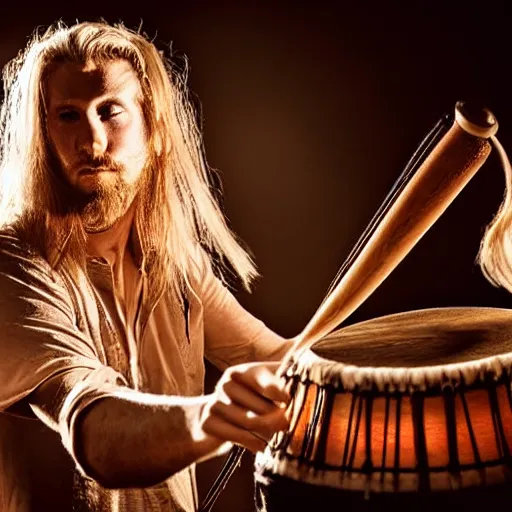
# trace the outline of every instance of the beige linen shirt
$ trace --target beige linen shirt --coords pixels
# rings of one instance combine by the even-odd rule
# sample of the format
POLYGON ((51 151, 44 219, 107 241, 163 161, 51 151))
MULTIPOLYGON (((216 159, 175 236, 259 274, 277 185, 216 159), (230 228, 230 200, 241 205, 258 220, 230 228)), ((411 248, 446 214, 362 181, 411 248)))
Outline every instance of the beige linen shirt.
POLYGON ((147 296, 144 277, 134 266, 132 279, 141 292, 132 316, 124 317, 116 305, 110 266, 103 260, 91 259, 77 285, 63 270, 57 271, 19 239, 13 229, 4 229, 0 234, 0 508, 1 512, 66 511, 192 511, 198 509, 194 466, 190 466, 158 485, 147 488, 106 490, 89 477, 77 459, 74 443, 74 426, 79 413, 88 405, 122 387, 158 394, 192 396, 203 394, 204 372, 204 356, 221 369, 241 362, 277 359, 288 348, 288 343, 247 312, 214 274, 206 257, 198 257, 197 269, 188 292, 188 309, 177 305, 168 293, 152 298, 147 296), (42 383, 58 375, 62 378, 63 386, 48 415, 29 404, 29 395, 42 383))

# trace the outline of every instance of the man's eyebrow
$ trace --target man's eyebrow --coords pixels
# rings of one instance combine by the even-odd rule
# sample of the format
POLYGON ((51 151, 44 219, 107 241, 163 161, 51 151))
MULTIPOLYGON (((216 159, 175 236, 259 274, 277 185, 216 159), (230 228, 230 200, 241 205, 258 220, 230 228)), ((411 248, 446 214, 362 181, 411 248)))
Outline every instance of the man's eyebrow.
MULTIPOLYGON (((51 108, 54 110, 61 110, 71 108, 77 108, 84 104, 90 103, 90 101, 77 98, 64 98, 60 99, 57 99, 51 102, 51 108)), ((109 103, 117 103, 122 105, 126 105, 126 101, 121 93, 121 89, 119 89, 117 94, 111 90, 105 94, 95 97, 93 101, 99 105, 103 105, 109 103)), ((138 93, 135 95, 138 96, 138 93)))
POLYGON ((58 110, 64 108, 75 107, 77 102, 72 100, 73 99, 65 99, 58 101, 52 102, 53 104, 53 108, 58 110))

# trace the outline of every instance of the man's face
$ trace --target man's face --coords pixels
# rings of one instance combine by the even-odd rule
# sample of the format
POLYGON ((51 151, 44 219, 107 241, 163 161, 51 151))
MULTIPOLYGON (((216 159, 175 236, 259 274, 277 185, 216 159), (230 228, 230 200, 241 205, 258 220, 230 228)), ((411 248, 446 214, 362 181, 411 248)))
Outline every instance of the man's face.
POLYGON ((125 60, 114 60, 101 64, 88 63, 84 65, 68 63, 59 64, 50 73, 47 84, 47 101, 48 109, 47 128, 52 149, 60 163, 62 173, 84 203, 81 212, 87 231, 98 232, 107 229, 125 214, 136 196, 147 159, 147 150, 145 125, 140 103, 140 83, 131 65, 125 60))

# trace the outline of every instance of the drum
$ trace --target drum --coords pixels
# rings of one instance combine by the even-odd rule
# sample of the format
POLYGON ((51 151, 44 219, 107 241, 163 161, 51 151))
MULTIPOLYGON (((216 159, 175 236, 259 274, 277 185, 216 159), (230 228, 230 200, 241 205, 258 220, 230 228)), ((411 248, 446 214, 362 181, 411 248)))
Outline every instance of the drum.
POLYGON ((264 452, 258 454, 255 463, 256 508, 260 511, 345 510, 453 510, 454 505, 469 510, 512 503, 511 463, 512 425, 511 371, 512 363, 512 310, 490 308, 440 308, 407 312, 374 319, 340 329, 321 340, 297 359, 290 359, 284 374, 292 399, 288 409, 290 431, 275 435, 264 452))

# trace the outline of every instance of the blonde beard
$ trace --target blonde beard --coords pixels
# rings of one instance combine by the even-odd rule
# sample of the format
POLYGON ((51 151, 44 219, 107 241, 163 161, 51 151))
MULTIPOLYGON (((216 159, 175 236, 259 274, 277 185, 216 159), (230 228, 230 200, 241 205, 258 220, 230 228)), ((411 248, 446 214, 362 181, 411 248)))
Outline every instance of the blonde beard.
POLYGON ((91 233, 99 233, 107 230, 115 224, 120 218, 124 216, 132 204, 140 188, 141 179, 131 184, 125 182, 120 178, 115 183, 104 186, 100 185, 96 191, 87 199, 85 205, 80 213, 81 218, 86 232, 91 233))

